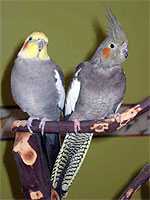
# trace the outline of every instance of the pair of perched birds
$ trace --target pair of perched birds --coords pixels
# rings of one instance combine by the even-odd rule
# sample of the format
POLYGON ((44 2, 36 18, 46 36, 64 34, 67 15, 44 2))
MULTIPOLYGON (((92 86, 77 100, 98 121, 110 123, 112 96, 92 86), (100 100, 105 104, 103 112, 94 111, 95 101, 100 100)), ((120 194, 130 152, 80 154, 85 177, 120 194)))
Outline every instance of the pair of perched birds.
MULTIPOLYGON (((106 9, 107 17, 110 27, 107 38, 102 42, 91 59, 87 61, 80 63, 74 71, 67 95, 65 106, 65 114, 68 118, 69 121, 74 121, 75 133, 67 133, 61 148, 60 147, 60 139, 58 134, 44 134, 49 166, 52 166, 51 173, 51 177, 52 185, 61 197, 65 197, 66 196, 71 184, 83 161, 91 141, 93 134, 91 133, 77 133, 80 129, 80 120, 91 120, 108 118, 116 115, 123 99, 126 88, 126 80, 124 72, 121 65, 126 59, 128 55, 128 41, 125 32, 123 28, 110 9, 106 9)), ((19 53, 14 65, 11 76, 11 86, 14 99, 23 111, 28 113, 29 117, 28 124, 30 128, 32 119, 37 118, 41 120, 40 126, 43 129, 46 120, 55 121, 59 121, 60 113, 63 109, 65 100, 64 77, 62 72, 58 65, 53 62, 48 55, 47 51, 48 39, 42 32, 33 32, 25 41, 25 42, 19 53)))

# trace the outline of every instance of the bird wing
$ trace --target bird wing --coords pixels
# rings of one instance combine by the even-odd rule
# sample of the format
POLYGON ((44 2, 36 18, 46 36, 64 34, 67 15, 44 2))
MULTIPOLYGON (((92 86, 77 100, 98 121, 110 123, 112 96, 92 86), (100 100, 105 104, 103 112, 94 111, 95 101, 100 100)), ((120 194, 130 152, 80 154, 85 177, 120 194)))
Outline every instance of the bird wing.
MULTIPOLYGON (((79 64, 74 72, 69 88, 66 100, 65 111, 65 115, 69 115, 68 116, 75 110, 76 101, 77 102, 80 91, 80 88, 81 84, 79 80, 78 79, 79 73, 81 70, 83 65, 81 64, 79 64)), ((60 176, 62 172, 63 168, 60 171, 60 166, 62 161, 66 155, 67 150, 69 152, 67 139, 69 135, 67 133, 66 136, 62 146, 56 160, 53 170, 51 179, 53 180, 53 186, 56 187, 60 176)))
MULTIPOLYGON (((43 141, 44 147, 46 150, 48 161, 50 172, 51 173, 56 159, 61 146, 61 142, 60 135, 58 134, 49 134, 45 133, 45 135, 43 137, 43 141)), ((53 75, 55 79, 54 78, 56 88, 56 92, 58 95, 58 99, 53 99, 54 101, 58 100, 57 101, 55 105, 56 106, 58 111, 63 111, 65 98, 64 78, 63 74, 60 68, 54 63, 54 64, 50 66, 54 66, 53 67, 54 74, 53 75)))
POLYGON ((67 117, 71 115, 71 114, 75 109, 76 104, 78 100, 79 95, 81 87, 81 83, 78 78, 79 78, 79 74, 84 66, 84 64, 82 63, 78 65, 73 74, 70 84, 67 95, 66 99, 65 110, 65 116, 67 116, 67 117))
POLYGON ((64 81, 64 77, 63 74, 59 67, 57 67, 54 71, 55 73, 56 84, 55 82, 56 86, 56 88, 59 95, 58 106, 62 111, 64 107, 65 95, 64 81))

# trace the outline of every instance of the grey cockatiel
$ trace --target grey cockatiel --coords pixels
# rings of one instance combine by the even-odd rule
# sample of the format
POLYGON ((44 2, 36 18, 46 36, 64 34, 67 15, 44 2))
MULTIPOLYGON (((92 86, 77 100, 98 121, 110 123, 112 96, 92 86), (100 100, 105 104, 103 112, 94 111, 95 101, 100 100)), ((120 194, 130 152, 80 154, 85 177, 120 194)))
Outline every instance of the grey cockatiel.
MULTIPOLYGON (((18 55, 13 68, 11 75, 11 84, 12 94, 14 99, 21 109, 25 112, 27 112, 30 117, 29 123, 33 118, 38 118, 44 122, 47 120, 58 121, 62 110, 64 106, 65 93, 64 88, 64 79, 63 74, 61 70, 50 58, 47 53, 48 37, 41 32, 33 32, 26 40, 18 55)), ((60 141, 59 134, 44 134, 44 144, 47 154, 50 170, 51 171, 55 161, 57 155, 60 148, 60 141)))
MULTIPOLYGON (((109 36, 102 42, 94 55, 90 60, 83 62, 77 66, 73 75, 68 92, 66 102, 65 114, 68 116, 70 121, 85 120, 91 120, 102 119, 114 116, 119 108, 123 99, 126 88, 126 80, 124 72, 121 65, 126 59, 128 55, 128 41, 124 30, 122 26, 113 14, 111 10, 106 10, 107 16, 108 21, 110 25, 109 36)), ((76 134, 72 133, 66 135, 65 139, 58 155, 54 166, 52 174, 51 179, 53 186, 62 197, 66 196, 71 185, 84 159, 91 141, 93 134, 89 133, 80 133, 76 134)), ((75 131, 80 129, 79 124, 75 124, 75 131)))

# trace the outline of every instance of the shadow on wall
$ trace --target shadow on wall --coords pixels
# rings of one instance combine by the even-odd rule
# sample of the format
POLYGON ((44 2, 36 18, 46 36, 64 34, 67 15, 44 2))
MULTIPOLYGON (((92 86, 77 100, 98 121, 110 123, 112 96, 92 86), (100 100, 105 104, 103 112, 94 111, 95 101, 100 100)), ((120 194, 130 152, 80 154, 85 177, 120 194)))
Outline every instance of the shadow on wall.
MULTIPOLYGON (((92 24, 93 30, 94 31, 96 36, 96 40, 94 41, 93 42, 93 48, 89 50, 86 50, 89 52, 85 55, 85 59, 82 61, 80 62, 86 61, 92 58, 92 57, 101 43, 107 36, 101 28, 100 28, 101 26, 98 20, 98 18, 96 18, 92 20, 92 24)), ((71 80, 72 74, 75 69, 78 66, 74 66, 74 69, 71 71, 73 72, 66 75, 65 76, 65 80, 66 92, 68 89, 68 87, 71 80)), ((78 64, 80 64, 79 62, 78 64)))
MULTIPOLYGON (((130 178, 127 183, 123 184, 125 185, 121 187, 117 193, 113 198, 115 200, 119 198, 119 197, 123 192, 129 185, 139 173, 141 170, 146 164, 142 166, 135 171, 137 172, 134 172, 134 173, 130 178)), ((149 195, 149 186, 147 182, 146 184, 142 186, 140 190, 141 194, 141 199, 145 200, 148 199, 149 199, 150 195, 149 197, 150 193, 149 195)), ((133 197, 134 199, 134 194, 133 197)))
MULTIPOLYGON (((18 115, 23 117, 19 119, 23 119, 27 117, 27 116, 22 110, 22 114, 19 110, 19 112, 14 111, 14 109, 10 109, 15 107, 17 108, 15 101, 13 99, 11 92, 11 72, 15 62, 15 60, 17 57, 17 55, 21 48, 23 44, 23 41, 20 41, 13 54, 13 51, 9 61, 5 68, 5 71, 2 80, 2 97, 3 105, 7 107, 6 108, 10 115, 12 119, 18 119, 18 115)), ((2 133, 4 137, 8 135, 7 132, 9 131, 7 127, 2 133)), ((8 124, 12 122, 10 121, 6 123, 8 124)), ((4 108, 5 110, 5 107, 4 108)), ((11 130, 11 127, 10 128, 11 130)))
POLYGON ((23 44, 23 42, 20 42, 18 46, 12 55, 12 58, 11 56, 10 60, 5 68, 5 72, 2 80, 2 100, 4 105, 13 105, 11 104, 15 105, 15 103, 11 94, 11 86, 10 82, 11 76, 11 72, 14 65, 14 62, 17 57, 17 55, 21 48, 23 44))
MULTIPOLYGON (((9 141, 7 141, 7 143, 5 153, 3 160, 8 174, 9 180, 11 187, 12 192, 14 199, 25 199, 25 197, 23 193, 21 188, 21 184, 19 179, 19 175, 17 169, 17 167, 13 158, 12 152, 13 146, 13 142, 9 141)), ((7 65, 6 68, 2 81, 2 96, 3 104, 7 106, 8 105, 15 105, 15 103, 11 94, 11 87, 10 83, 11 71, 14 65, 14 62, 17 56, 17 55, 23 44, 23 42, 20 42, 18 46, 10 59, 10 60, 7 65)), ((11 109, 9 109, 10 111, 11 113, 11 109)))
POLYGON ((105 40, 107 36, 103 30, 102 28, 101 30, 101 26, 98 20, 98 18, 96 18, 92 20, 92 24, 93 30, 94 31, 96 35, 96 39, 94 43, 93 41, 93 47, 94 48, 90 49, 85 58, 85 60, 89 60, 94 54, 99 46, 104 40, 104 38, 105 40))
POLYGON ((145 200, 148 199, 146 200, 150 199, 150 191, 149 193, 150 189, 150 185, 148 181, 143 187, 142 186, 140 193, 141 191, 141 199, 145 200))

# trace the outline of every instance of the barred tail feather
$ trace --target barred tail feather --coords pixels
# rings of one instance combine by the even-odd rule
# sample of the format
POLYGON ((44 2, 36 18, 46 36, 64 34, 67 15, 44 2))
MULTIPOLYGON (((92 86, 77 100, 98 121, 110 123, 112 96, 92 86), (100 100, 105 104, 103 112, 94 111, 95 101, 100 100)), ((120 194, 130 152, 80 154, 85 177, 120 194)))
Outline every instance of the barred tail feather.
POLYGON ((67 134, 64 141, 56 160, 53 170, 51 178, 52 183, 54 188, 59 188, 59 191, 61 188, 62 197, 66 197, 69 189, 76 175, 80 168, 85 157, 91 141, 92 139, 93 134, 91 133, 80 133, 77 135, 73 134, 75 133, 69 133, 71 134, 67 134))
POLYGON ((67 144, 68 144, 68 140, 69 134, 66 134, 66 136, 61 148, 58 155, 54 165, 53 170, 51 176, 51 181, 53 185, 54 188, 58 187, 57 186, 58 181, 62 171, 65 166, 66 163, 68 159, 68 155, 67 151, 69 152, 68 146, 69 147, 67 144))
POLYGON ((93 133, 79 133, 79 137, 77 142, 76 143, 74 149, 75 147, 76 152, 72 157, 68 167, 65 173, 65 175, 62 184, 62 196, 65 197, 66 197, 70 187, 73 181, 81 166, 83 162, 89 147, 92 139, 93 133))

